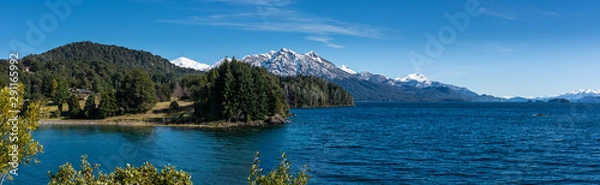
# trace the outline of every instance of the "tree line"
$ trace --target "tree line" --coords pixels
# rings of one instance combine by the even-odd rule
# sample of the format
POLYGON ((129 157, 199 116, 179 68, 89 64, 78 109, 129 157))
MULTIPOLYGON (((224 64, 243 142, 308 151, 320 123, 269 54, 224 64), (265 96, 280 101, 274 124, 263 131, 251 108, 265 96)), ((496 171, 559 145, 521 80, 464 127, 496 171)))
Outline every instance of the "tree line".
POLYGON ((264 120, 270 116, 276 116, 287 117, 289 109, 284 100, 283 92, 279 86, 279 78, 260 67, 255 67, 235 59, 223 63, 218 67, 209 71, 205 74, 200 76, 189 76, 181 82, 192 92, 192 98, 194 102, 194 114, 198 121, 214 121, 218 120, 237 121, 243 121, 264 120))
POLYGON ((285 94, 287 104, 291 107, 295 108, 316 107, 354 106, 354 100, 351 94, 347 92, 341 87, 329 81, 327 81, 321 78, 309 76, 300 76, 296 77, 282 77, 281 86, 285 94))
MULTIPOLYGON (((237 60, 230 61, 206 73, 178 67, 161 57, 144 51, 134 50, 122 47, 88 42, 76 42, 53 49, 41 54, 27 56, 20 60, 19 67, 22 71, 18 79, 24 84, 24 98, 31 101, 49 101, 58 106, 58 110, 52 114, 57 117, 67 117, 79 119, 99 119, 126 114, 134 114, 148 111, 158 102, 176 99, 194 101, 194 115, 197 121, 214 121, 218 120, 239 121, 260 120, 277 115, 284 117, 288 114, 288 108, 301 107, 352 106, 352 96, 335 84, 315 77, 278 77, 259 67, 253 67, 237 60), (88 96, 83 107, 79 103, 81 97, 73 96, 69 88, 85 89, 94 92, 88 96), (62 106, 68 105, 68 109, 62 106)), ((4 86, 8 85, 6 74, 0 73, 0 85, 4 86)), ((8 70, 8 62, 0 60, 0 68, 8 70)))

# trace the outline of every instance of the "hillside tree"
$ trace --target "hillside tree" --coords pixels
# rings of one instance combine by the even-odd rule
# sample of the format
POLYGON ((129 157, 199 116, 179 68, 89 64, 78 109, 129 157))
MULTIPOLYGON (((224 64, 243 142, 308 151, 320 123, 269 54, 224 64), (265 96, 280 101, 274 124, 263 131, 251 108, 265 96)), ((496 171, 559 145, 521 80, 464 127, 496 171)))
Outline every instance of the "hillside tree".
POLYGON ((140 69, 133 69, 127 74, 121 83, 119 89, 117 89, 116 98, 119 103, 123 113, 142 113, 147 111, 151 109, 155 106, 156 102, 156 90, 154 84, 151 79, 148 73, 140 69))

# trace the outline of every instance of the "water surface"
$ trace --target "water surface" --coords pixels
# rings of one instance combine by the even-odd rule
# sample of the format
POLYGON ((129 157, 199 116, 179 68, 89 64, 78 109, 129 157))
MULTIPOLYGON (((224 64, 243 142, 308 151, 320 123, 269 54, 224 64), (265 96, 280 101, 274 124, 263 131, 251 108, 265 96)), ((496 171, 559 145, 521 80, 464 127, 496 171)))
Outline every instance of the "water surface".
POLYGON ((296 114, 288 125, 275 127, 228 130, 211 130, 165 127, 87 126, 72 126, 50 125, 40 127, 33 135, 44 145, 45 152, 38 156, 40 164, 21 167, 15 184, 44 184, 48 182, 47 170, 56 172, 59 165, 70 162, 79 167, 79 157, 87 153, 90 162, 102 164, 101 169, 106 172, 129 163, 139 166, 148 160, 156 166, 171 164, 192 174, 194 184, 247 184, 246 179, 255 151, 261 151, 263 166, 268 170, 276 164, 279 152, 286 151, 296 170, 305 163, 309 165, 313 178, 310 184, 418 184, 561 183, 600 183, 600 104, 554 103, 357 103, 357 107, 339 108, 295 109, 291 111, 296 114))

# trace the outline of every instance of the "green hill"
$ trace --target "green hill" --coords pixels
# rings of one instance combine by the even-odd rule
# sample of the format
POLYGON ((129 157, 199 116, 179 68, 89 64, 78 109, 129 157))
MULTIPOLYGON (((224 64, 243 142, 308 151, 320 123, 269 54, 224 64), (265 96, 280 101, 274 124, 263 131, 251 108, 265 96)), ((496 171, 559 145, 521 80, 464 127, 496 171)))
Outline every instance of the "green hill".
MULTIPOLYGON (((125 47, 95 43, 87 41, 67 44, 40 54, 29 55, 20 60, 19 67, 22 72, 19 77, 20 82, 25 84, 25 98, 34 100, 53 99, 57 88, 73 88, 86 89, 98 94, 102 94, 108 91, 115 92, 122 88, 122 83, 128 73, 136 68, 148 72, 154 85, 157 99, 161 101, 168 101, 172 96, 182 98, 193 96, 190 84, 199 84, 200 82, 189 82, 195 78, 185 79, 186 76, 199 76, 204 73, 190 69, 182 68, 172 64, 166 59, 146 51, 130 49, 125 47)), ((315 77, 289 77, 276 80, 280 86, 276 88, 287 88, 287 93, 285 99, 289 107, 314 107, 337 106, 353 106, 353 97, 339 86, 315 77)), ((8 75, 4 73, 0 75, 0 85, 4 86, 8 84, 8 75)), ((3 70, 8 71, 8 61, 3 61, 0 65, 3 70)))

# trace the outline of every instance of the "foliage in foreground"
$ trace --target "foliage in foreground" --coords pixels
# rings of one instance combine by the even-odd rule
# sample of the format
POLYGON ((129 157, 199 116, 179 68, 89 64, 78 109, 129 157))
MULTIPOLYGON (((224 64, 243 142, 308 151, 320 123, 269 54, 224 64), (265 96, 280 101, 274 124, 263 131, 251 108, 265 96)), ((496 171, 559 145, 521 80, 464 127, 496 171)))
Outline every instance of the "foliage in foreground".
MULTIPOLYGON (((34 140, 31 134, 38 127, 37 123, 39 115, 39 110, 41 106, 40 102, 32 102, 25 106, 21 95, 24 93, 24 86, 20 83, 17 88, 11 91, 8 86, 0 90, 0 150, 2 151, 0 157, 0 185, 5 179, 12 180, 11 171, 17 169, 23 165, 28 164, 32 161, 35 161, 34 156, 38 153, 42 152, 43 148, 39 142, 34 140), (12 106, 15 101, 14 96, 10 95, 16 95, 17 97, 15 107, 12 106), (19 115, 10 111, 14 110, 20 110, 19 115), (12 119, 16 116, 18 116, 17 120, 12 119), (14 125, 13 123, 18 123, 14 125)), ((12 171, 17 173, 19 171, 12 171)))
MULTIPOLYGON (((191 180, 191 175, 182 170, 177 171, 174 166, 168 165, 162 168, 160 172, 151 164, 147 162, 141 166, 136 168, 128 164, 126 168, 116 168, 116 171, 108 174, 104 174, 100 171, 94 172, 99 168, 99 164, 91 165, 87 160, 87 155, 81 156, 81 170, 76 171, 69 162, 59 167, 59 169, 55 174, 49 171, 48 175, 50 179, 48 185, 68 185, 91 184, 128 184, 143 185, 147 184, 158 185, 186 185, 193 184, 191 180)), ((307 166, 304 166, 295 176, 290 173, 291 162, 287 160, 287 155, 283 152, 280 161, 277 167, 268 174, 262 175, 264 169, 260 168, 259 152, 257 152, 252 165, 250 173, 247 179, 250 185, 306 185, 311 177, 307 173, 307 166)))
POLYGON ((282 153, 279 165, 273 170, 269 173, 265 175, 262 174, 263 170, 260 166, 260 162, 259 157, 261 153, 257 152, 251 170, 249 177, 247 179, 250 185, 304 185, 308 183, 310 176, 306 174, 307 170, 306 164, 295 176, 288 171, 292 165, 287 159, 286 153, 282 153))
POLYGON ((100 171, 94 174, 94 171, 98 169, 100 165, 96 163, 93 167, 87 160, 87 156, 85 155, 81 157, 81 171, 76 171, 71 164, 67 163, 59 167, 58 173, 47 172, 50 179, 49 185, 103 184, 132 184, 173 185, 185 185, 192 184, 191 179, 191 175, 181 170, 177 171, 175 167, 170 165, 163 167, 159 174, 158 170, 153 165, 147 162, 143 165, 137 168, 127 164, 127 168, 116 168, 116 171, 109 174, 104 174, 100 171))

